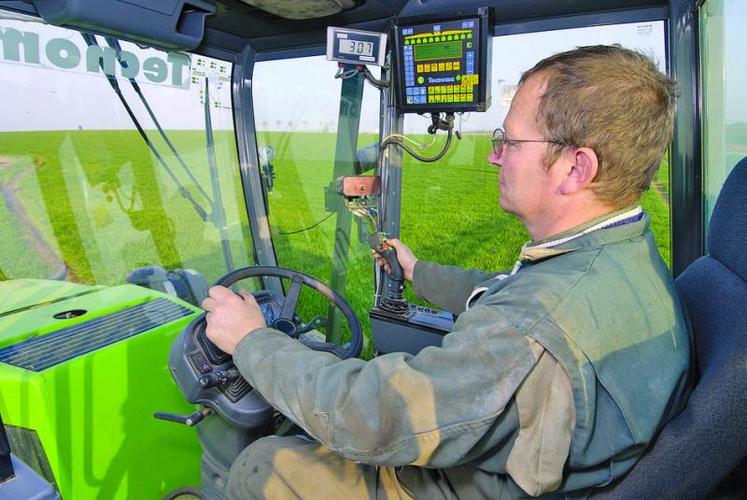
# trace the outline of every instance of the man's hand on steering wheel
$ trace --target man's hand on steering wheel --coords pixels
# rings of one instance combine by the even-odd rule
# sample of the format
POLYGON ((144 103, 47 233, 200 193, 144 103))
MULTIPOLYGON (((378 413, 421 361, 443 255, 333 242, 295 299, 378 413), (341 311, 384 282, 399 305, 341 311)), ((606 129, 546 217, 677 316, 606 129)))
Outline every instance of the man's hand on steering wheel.
POLYGON ((251 332, 266 325, 265 319, 254 296, 244 290, 240 290, 241 298, 226 287, 217 285, 210 288, 208 295, 202 302, 202 307, 206 312, 206 335, 220 350, 232 355, 240 341, 251 332))

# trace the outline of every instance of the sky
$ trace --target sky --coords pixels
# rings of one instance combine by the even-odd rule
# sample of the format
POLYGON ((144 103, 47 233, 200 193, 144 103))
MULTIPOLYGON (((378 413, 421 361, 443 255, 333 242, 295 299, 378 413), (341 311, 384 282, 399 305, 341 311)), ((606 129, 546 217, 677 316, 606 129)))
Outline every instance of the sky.
MULTIPOLYGON (((120 129, 133 127, 102 72, 86 61, 88 47, 77 32, 20 19, 0 16, 0 95, 0 131, 80 129, 120 129), (9 54, 8 29, 37 36, 39 62, 29 61, 23 50, 18 54, 19 61, 12 61, 13 54, 9 54), (71 67, 59 68, 61 61, 71 67)), ((665 64, 664 27, 663 22, 648 22, 496 37, 492 40, 492 105, 487 112, 464 114, 462 121, 462 130, 491 130, 501 125, 520 74, 545 56, 581 45, 617 43, 649 54, 663 69, 665 64)), ((341 81, 334 78, 338 64, 319 56, 298 59, 260 62, 256 65, 253 80, 255 122, 258 130, 335 130, 339 105, 341 81)), ((168 54, 152 49, 146 49, 124 42, 121 47, 137 59, 139 70, 135 77, 165 129, 203 129, 204 120, 203 93, 205 77, 210 82, 211 112, 214 129, 231 128, 230 64, 200 56, 191 56, 180 76, 176 64, 169 63, 168 54), (162 70, 158 75, 162 82, 153 82, 156 65, 162 70), (146 68, 146 60, 150 60, 150 73, 146 68), (175 82, 175 72, 181 79, 175 82)), ((361 131, 378 132, 379 92, 366 83, 361 120, 361 131)), ((147 129, 152 127, 145 111, 118 66, 117 75, 120 86, 147 129)), ((430 120, 417 115, 406 115, 405 133, 423 133, 430 120)), ((741 97, 731 114, 747 122, 747 98, 741 97)), ((738 69, 733 80, 744 82, 743 70, 738 69)), ((734 48, 725 51, 727 58, 737 57, 734 48)))

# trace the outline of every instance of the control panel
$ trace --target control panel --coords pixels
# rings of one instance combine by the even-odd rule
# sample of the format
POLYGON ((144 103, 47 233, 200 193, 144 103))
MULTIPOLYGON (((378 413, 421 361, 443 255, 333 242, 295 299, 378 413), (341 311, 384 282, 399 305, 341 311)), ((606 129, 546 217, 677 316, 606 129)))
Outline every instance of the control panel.
POLYGON ((395 352, 408 352, 415 355, 422 349, 428 346, 440 346, 444 336, 453 330, 454 322, 454 316, 448 312, 405 303, 406 307, 402 312, 394 312, 381 307, 374 307, 369 314, 371 321, 372 334, 375 350, 380 354, 395 352))
POLYGON ((418 19, 400 20, 394 26, 395 71, 397 80, 396 91, 398 107, 405 112, 443 112, 484 111, 490 106, 490 66, 489 8, 483 7, 472 15, 423 20, 418 19))

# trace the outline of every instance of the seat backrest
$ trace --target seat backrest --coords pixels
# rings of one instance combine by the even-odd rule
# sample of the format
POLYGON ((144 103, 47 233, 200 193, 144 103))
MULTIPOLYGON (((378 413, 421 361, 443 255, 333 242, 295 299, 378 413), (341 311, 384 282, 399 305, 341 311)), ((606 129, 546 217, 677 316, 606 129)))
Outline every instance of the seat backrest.
POLYGON ((747 454, 747 157, 737 164, 725 182, 713 212, 708 231, 708 255, 697 259, 675 281, 693 327, 698 379, 685 409, 664 427, 647 453, 624 478, 593 497, 613 499, 678 499, 703 498, 716 487, 747 454))

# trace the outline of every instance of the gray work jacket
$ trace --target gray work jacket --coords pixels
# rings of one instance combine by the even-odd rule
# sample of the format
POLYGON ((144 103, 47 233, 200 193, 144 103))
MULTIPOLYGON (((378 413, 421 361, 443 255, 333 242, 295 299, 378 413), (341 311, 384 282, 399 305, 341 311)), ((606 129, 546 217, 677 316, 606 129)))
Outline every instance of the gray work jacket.
MULTIPOLYGON (((688 331, 671 277, 657 252, 646 215, 640 221, 591 232, 526 260, 520 271, 508 278, 491 284, 469 310, 461 314, 440 348, 429 347, 416 354, 390 353, 368 361, 353 359, 342 361, 331 354, 312 351, 276 330, 262 328, 249 335, 239 343, 234 358, 242 375, 272 404, 326 446, 354 461, 387 466, 417 465, 433 468, 449 468, 466 464, 497 474, 506 474, 506 462, 520 427, 513 397, 537 363, 536 343, 551 353, 562 366, 572 386, 574 421, 568 457, 558 491, 573 491, 608 483, 629 469, 655 433, 684 404, 689 356, 688 331)), ((476 285, 492 275, 418 261, 414 278, 415 291, 437 304, 459 313, 476 285)))

